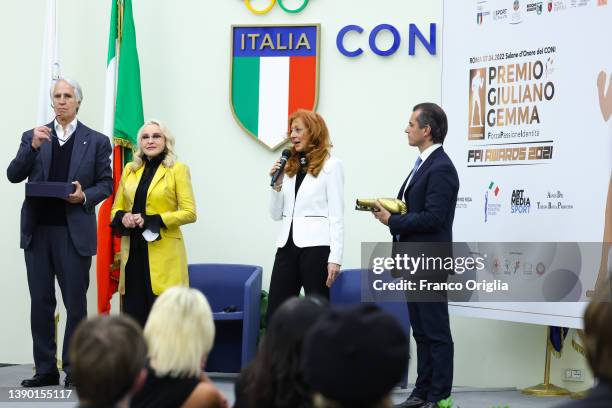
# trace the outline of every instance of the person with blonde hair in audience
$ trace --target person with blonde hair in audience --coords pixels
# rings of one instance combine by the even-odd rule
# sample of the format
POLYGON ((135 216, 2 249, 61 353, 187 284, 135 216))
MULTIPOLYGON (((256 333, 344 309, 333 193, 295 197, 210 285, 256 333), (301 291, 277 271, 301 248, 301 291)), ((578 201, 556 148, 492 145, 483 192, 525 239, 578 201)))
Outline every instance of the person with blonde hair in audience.
POLYGON ((144 334, 149 350, 149 361, 147 381, 141 391, 133 398, 132 407, 141 407, 154 408, 158 407, 207 408, 224 408, 228 406, 225 398, 204 373, 204 365, 213 345, 215 334, 215 327, 210 306, 203 294, 197 290, 180 286, 175 286, 167 290, 158 297, 154 304, 144 329, 144 334))
POLYGON ((147 374, 145 367, 147 352, 147 348, 140 326, 132 319, 124 315, 118 316, 97 316, 84 321, 78 326, 71 340, 69 353, 72 364, 72 373, 81 408, 105 408, 109 407, 126 408, 130 407, 130 399, 144 384, 147 374))

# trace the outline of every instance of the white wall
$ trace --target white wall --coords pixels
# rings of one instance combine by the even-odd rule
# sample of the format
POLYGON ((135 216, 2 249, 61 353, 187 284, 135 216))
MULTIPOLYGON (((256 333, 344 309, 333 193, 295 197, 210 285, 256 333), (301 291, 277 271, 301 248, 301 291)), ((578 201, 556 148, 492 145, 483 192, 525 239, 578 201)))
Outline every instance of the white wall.
MULTIPOLYGON (((425 31, 431 21, 438 23, 438 53, 441 49, 442 1, 391 0, 375 2, 343 0, 313 1, 305 11, 295 16, 284 14, 278 7, 266 16, 255 16, 246 10, 242 1, 189 1, 135 0, 134 8, 141 69, 145 116, 163 119, 176 135, 179 158, 191 167, 199 217, 197 223, 183 228, 190 262, 233 262, 263 265, 266 287, 275 251, 274 240, 278 226, 268 218, 268 169, 279 154, 270 152, 246 136, 233 119, 229 106, 229 45, 231 24, 322 23, 319 111, 328 122, 337 155, 345 164, 346 233, 344 267, 359 267, 361 241, 388 241, 388 232, 368 214, 351 210, 356 197, 393 196, 416 159, 416 151, 408 146, 404 130, 413 105, 424 100, 440 101, 440 55, 432 57, 419 47, 416 58, 407 56, 407 25, 414 22, 425 31), (396 55, 383 59, 367 49, 367 32, 359 41, 366 53, 352 60, 341 55, 335 47, 336 34, 343 25, 358 24, 368 30, 381 23, 393 24, 402 34, 402 46, 396 55)), ((528 386, 542 381, 545 328, 539 326, 455 317, 451 318, 456 348, 455 384, 470 386, 528 386)), ((16 152, 21 132, 34 126, 42 40, 44 1, 26 0, 6 3, 0 21, 3 55, 0 76, 4 78, 0 130, 6 148, 0 151, 0 167, 6 168, 16 152)), ((110 1, 59 0, 61 62, 64 74, 80 81, 85 95, 79 119, 97 130, 102 127, 104 85, 110 1)), ((23 255, 19 247, 19 213, 24 185, 12 185, 0 177, 0 214, 4 214, 4 234, 0 235, 1 285, 4 293, 0 305, 1 342, 0 362, 32 363, 29 324, 29 300, 23 255)), ((585 368, 584 362, 570 349, 561 362, 552 368, 558 384, 561 366, 585 368)), ((90 313, 96 313, 95 274, 93 270, 89 298, 90 313)), ((349 46, 357 45, 356 37, 346 38, 349 46)), ((286 0, 288 7, 298 3, 286 0)), ((416 378, 413 366, 410 379, 416 378)), ((388 38, 381 38, 381 48, 388 38)), ((258 7, 263 1, 252 1, 258 7)))

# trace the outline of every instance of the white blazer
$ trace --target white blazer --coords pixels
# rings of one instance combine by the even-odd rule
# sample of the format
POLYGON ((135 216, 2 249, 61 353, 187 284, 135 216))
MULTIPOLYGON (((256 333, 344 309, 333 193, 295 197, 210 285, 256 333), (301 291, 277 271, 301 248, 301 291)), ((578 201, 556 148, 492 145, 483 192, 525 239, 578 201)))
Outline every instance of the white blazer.
POLYGON ((279 248, 286 245, 292 222, 293 224, 293 241, 297 247, 305 247, 330 245, 330 252, 328 262, 342 265, 344 225, 344 173, 341 161, 331 156, 325 161, 323 168, 317 178, 307 173, 301 184, 296 197, 295 192, 296 176, 290 177, 285 175, 281 191, 277 192, 272 189, 270 205, 271 218, 276 221, 282 221, 281 229, 276 244, 279 248))

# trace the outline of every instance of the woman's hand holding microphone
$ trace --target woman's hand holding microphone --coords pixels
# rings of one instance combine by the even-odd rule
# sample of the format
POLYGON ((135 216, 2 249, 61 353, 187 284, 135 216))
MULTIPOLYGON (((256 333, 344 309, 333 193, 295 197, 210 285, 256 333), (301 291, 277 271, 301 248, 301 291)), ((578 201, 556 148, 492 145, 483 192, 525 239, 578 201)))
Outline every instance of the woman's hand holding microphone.
MULTIPOLYGON (((281 172, 274 184, 273 189, 278 192, 281 190, 284 176, 284 172, 285 171, 281 172)), ((269 176, 272 177, 281 167, 281 159, 278 159, 270 170, 269 172, 269 176)))

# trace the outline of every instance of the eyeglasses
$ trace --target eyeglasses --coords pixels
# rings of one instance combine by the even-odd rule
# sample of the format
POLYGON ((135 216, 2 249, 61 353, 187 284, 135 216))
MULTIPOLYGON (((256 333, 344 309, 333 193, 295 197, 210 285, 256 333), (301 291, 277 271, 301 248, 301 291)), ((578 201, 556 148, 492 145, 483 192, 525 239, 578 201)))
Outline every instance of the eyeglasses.
POLYGON ((163 138, 163 135, 156 133, 152 135, 144 134, 141 136, 141 140, 144 141, 148 141, 151 139, 155 140, 153 141, 158 141, 163 138))

